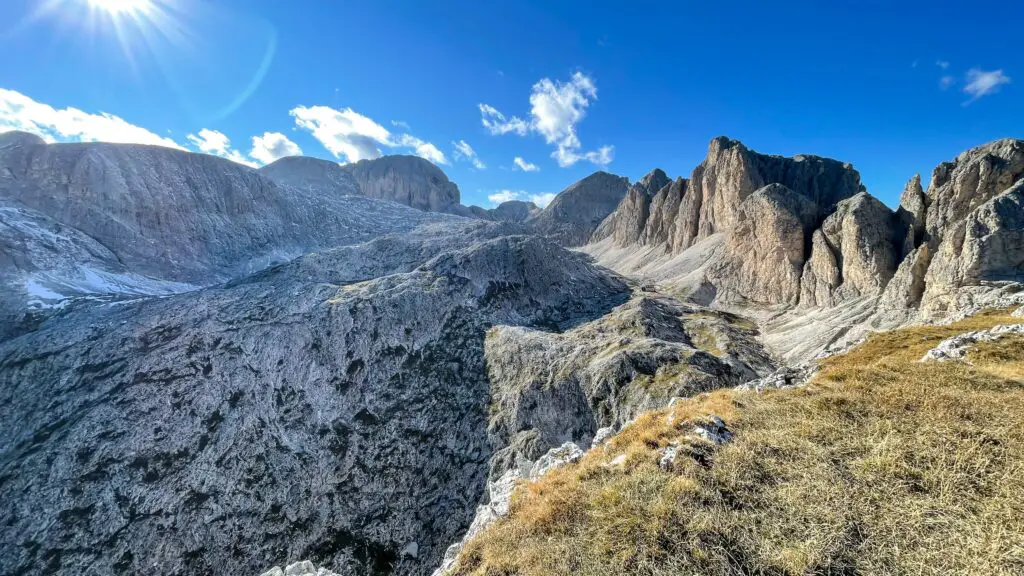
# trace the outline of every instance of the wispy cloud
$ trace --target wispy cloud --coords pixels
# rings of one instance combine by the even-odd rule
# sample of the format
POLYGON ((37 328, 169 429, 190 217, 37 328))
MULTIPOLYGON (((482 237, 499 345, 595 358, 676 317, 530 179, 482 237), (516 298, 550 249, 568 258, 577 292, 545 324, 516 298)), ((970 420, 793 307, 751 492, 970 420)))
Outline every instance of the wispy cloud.
POLYGON ((948 69, 950 65, 951 64, 947 61, 941 60, 936 60, 935 65, 944 70, 948 69))
POLYGON ((516 167, 525 172, 536 172, 541 169, 535 164, 525 161, 522 157, 516 156, 514 159, 514 163, 516 167))
POLYGON ((946 90, 952 86, 956 81, 955 77, 950 75, 940 77, 939 84, 941 90, 946 90))
POLYGON ((480 160, 471 145, 464 140, 457 141, 453 141, 452 144, 454 151, 453 155, 456 161, 463 160, 471 162, 474 167, 479 170, 483 170, 486 169, 486 165, 480 160))
POLYGON ((963 103, 964 107, 985 96, 998 92, 1001 86, 1011 82, 1011 78, 1004 73, 1002 69, 990 71, 984 71, 978 68, 973 68, 967 71, 966 80, 966 84, 962 91, 971 97, 963 103))
POLYGON ((558 195, 554 193, 528 193, 524 191, 516 191, 504 189, 488 195, 488 200, 495 205, 514 200, 527 200, 532 202, 539 207, 544 208, 558 195))
POLYGON ((50 142, 103 142, 149 144, 184 150, 185 148, 170 138, 163 137, 112 114, 103 112, 90 113, 71 107, 57 109, 47 104, 39 102, 19 92, 0 88, 0 132, 18 130, 33 133, 50 142))
POLYGON ((328 106, 298 106, 289 112, 298 127, 309 132, 335 157, 350 162, 381 157, 383 153, 381 148, 410 149, 417 155, 438 164, 448 164, 445 155, 433 144, 409 134, 395 135, 374 120, 349 108, 336 109, 328 106))
POLYGON ((481 103, 478 107, 481 113, 483 126, 493 135, 500 135, 510 133, 514 133, 524 137, 529 130, 529 125, 526 121, 514 116, 508 120, 503 114, 493 107, 489 105, 481 103))
POLYGON ((568 167, 584 159, 599 165, 606 165, 613 160, 614 147, 604 146, 595 151, 581 152, 582 145, 577 134, 577 127, 584 117, 591 102, 597 98, 597 88, 592 78, 580 72, 576 72, 565 82, 544 78, 533 85, 529 101, 531 106, 529 122, 516 116, 508 117, 488 104, 479 104, 482 125, 493 135, 513 133, 523 136, 532 131, 544 137, 545 141, 556 148, 551 155, 561 167, 568 167))

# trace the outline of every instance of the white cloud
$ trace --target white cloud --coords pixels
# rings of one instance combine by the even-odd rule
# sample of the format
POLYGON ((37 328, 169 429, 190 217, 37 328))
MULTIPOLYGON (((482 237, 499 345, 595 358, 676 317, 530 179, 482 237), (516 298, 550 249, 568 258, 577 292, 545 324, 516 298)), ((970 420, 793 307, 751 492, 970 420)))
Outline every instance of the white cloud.
POLYGON ((415 154, 437 164, 448 164, 444 153, 434 145, 410 134, 393 135, 384 127, 370 118, 359 113, 350 108, 336 109, 325 106, 298 106, 290 111, 290 115, 294 117, 298 127, 308 131, 330 152, 337 158, 342 158, 348 162, 377 158, 383 155, 380 147, 397 148, 409 148, 415 154))
POLYGON ((591 102, 597 98, 597 90, 593 78, 576 71, 566 83, 543 78, 534 85, 529 99, 531 106, 529 123, 514 116, 508 119, 498 110, 486 104, 479 104, 482 123, 492 134, 505 134, 511 132, 522 136, 531 131, 542 135, 547 143, 556 146, 551 156, 563 167, 568 167, 581 160, 587 160, 600 165, 605 165, 613 159, 613 146, 605 146, 596 151, 581 152, 582 145, 577 134, 577 125, 582 121, 591 102))
POLYGON ((407 131, 411 131, 411 127, 407 122, 399 120, 392 120, 391 123, 394 127, 403 129, 407 131))
POLYGON ((91 114, 75 108, 56 109, 46 104, 38 102, 16 91, 0 88, 0 132, 17 130, 35 133, 50 143, 59 141, 132 143, 156 145, 179 149, 185 149, 175 141, 158 135, 144 128, 132 124, 117 116, 107 113, 91 114))
POLYGON ((935 64, 940 68, 944 70, 949 68, 950 64, 948 61, 938 60, 937 60, 935 64))
POLYGON ((956 82, 955 77, 948 75, 940 77, 939 84, 941 90, 946 90, 952 86, 956 82))
POLYGON ((504 189, 488 195, 488 200, 495 205, 514 200, 529 200, 539 207, 544 208, 558 195, 554 193, 542 193, 530 194, 523 191, 515 191, 504 189))
POLYGON ((457 160, 463 160, 470 161, 476 169, 481 170, 486 169, 486 165, 480 160, 475 151, 465 140, 460 140, 458 141, 453 141, 452 145, 454 149, 454 158, 457 160))
POLYGON ((530 201, 531 201, 536 205, 541 208, 545 207, 552 202, 557 195, 556 193, 542 193, 540 194, 533 194, 529 196, 530 201))
POLYGON ((266 132, 261 136, 256 136, 252 138, 252 149, 249 156, 262 164, 269 164, 282 157, 303 155, 300 147, 283 134, 278 132, 266 132))
POLYGON ((528 133, 530 126, 523 120, 514 116, 510 119, 506 119, 504 115, 492 106, 482 103, 478 105, 482 117, 481 119, 483 126, 487 128, 492 135, 500 135, 508 133, 514 133, 524 137, 528 133))
POLYGON ((985 96, 998 92, 1000 86, 1011 82, 1011 78, 1004 74, 1003 70, 985 71, 978 68, 973 68, 967 71, 966 79, 967 83, 962 91, 972 97, 962 104, 965 106, 985 96))
POLYGON ((436 164, 448 165, 447 159, 441 150, 431 143, 422 140, 414 136, 408 134, 404 134, 399 137, 395 143, 387 143, 392 146, 399 146, 412 148, 415 154, 436 164))
POLYGON ((516 167, 525 172, 536 172, 541 169, 536 165, 526 161, 521 157, 516 156, 514 159, 514 163, 516 167))
POLYGON ((508 190, 501 190, 488 196, 488 200, 494 204, 501 204, 501 203, 519 199, 520 197, 525 195, 525 193, 508 190))
POLYGON ((186 138, 197 148, 202 152, 214 155, 228 159, 240 164, 256 168, 258 164, 247 158, 239 152, 231 148, 229 138, 221 132, 204 128, 200 130, 198 134, 188 134, 186 138))
POLYGON ((379 146, 389 144, 391 139, 391 133, 381 125, 349 108, 338 110, 325 106, 298 106, 289 112, 295 119, 297 126, 308 131, 332 154, 337 158, 343 158, 349 162, 381 157, 382 153, 379 146))

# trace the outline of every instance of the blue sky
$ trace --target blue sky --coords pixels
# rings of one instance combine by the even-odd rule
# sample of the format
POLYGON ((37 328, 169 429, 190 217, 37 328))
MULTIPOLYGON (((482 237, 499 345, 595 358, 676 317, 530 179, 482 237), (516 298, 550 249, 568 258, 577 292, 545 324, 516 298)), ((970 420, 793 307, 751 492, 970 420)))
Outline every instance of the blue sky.
POLYGON ((1010 26, 1024 18, 1024 3, 1000 2, 981 10, 976 2, 775 2, 736 0, 732 2, 424 2, 300 0, 3 0, 0 9, 0 129, 30 128, 54 140, 110 140, 156 142, 219 154, 256 165, 295 151, 343 162, 380 153, 416 153, 435 160, 461 188, 465 204, 492 205, 488 197, 543 198, 599 168, 637 179, 655 166, 685 177, 699 163, 712 136, 727 134, 766 154, 814 153, 854 163, 871 193, 893 205, 905 181, 917 171, 927 180, 933 166, 965 149, 1004 136, 1024 137, 1024 49, 1010 26))

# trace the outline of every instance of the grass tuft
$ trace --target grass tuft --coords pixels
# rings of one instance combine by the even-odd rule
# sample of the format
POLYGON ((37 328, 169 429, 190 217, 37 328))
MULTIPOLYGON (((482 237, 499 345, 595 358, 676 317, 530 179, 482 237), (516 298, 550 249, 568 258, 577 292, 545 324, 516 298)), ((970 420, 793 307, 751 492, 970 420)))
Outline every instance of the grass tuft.
POLYGON ((507 576, 641 574, 645 575, 958 574, 1024 574, 1024 338, 1011 337, 978 346, 965 363, 918 363, 923 354, 947 336, 1017 321, 1003 311, 982 314, 950 326, 915 327, 876 335, 849 353, 826 360, 816 378, 804 388, 763 393, 723 391, 704 394, 644 416, 582 460, 519 488, 513 496, 509 517, 496 523, 466 546, 453 573, 463 575, 507 576), (693 425, 713 415, 720 416, 735 435, 729 443, 715 447, 692 437, 693 425), (659 467, 660 451, 673 443, 685 448, 670 471, 659 467), (608 465, 618 455, 626 455, 623 466, 608 465))

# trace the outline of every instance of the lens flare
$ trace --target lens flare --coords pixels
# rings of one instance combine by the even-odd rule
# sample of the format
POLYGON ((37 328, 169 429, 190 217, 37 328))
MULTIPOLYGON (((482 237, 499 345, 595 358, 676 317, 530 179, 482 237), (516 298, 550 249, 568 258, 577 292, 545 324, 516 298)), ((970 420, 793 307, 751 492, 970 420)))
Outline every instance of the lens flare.
POLYGON ((88 0, 89 5, 93 8, 105 11, 112 14, 147 13, 152 7, 152 0, 88 0))

